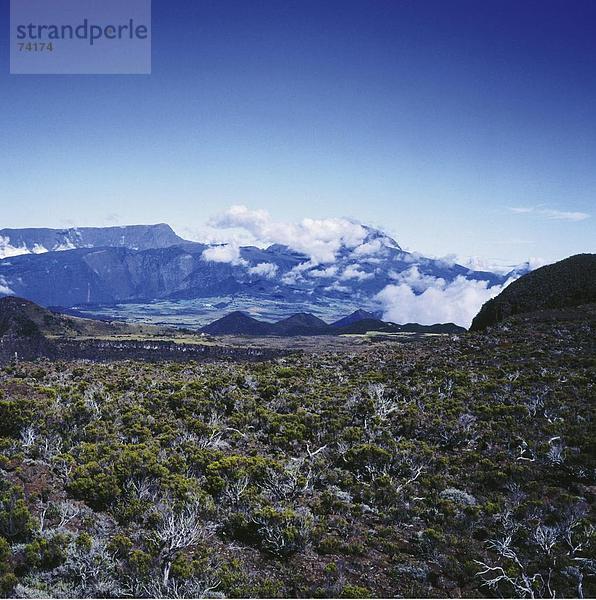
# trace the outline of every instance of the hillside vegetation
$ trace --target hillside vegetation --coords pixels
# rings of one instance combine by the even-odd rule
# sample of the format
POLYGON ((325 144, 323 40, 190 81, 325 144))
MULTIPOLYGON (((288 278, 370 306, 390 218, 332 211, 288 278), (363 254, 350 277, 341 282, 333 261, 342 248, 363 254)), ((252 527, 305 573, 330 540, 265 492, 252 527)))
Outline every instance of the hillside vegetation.
POLYGON ((78 336, 100 336, 125 334, 135 332, 144 329, 148 331, 157 331, 157 327, 131 325, 72 317, 53 312, 23 298, 9 296, 0 299, 0 337, 9 333, 26 337, 33 335, 42 335, 48 337, 63 337, 70 338, 78 336))
POLYGON ((267 362, 165 363, 159 365, 128 361, 106 363, 47 361, 13 363, 0 370, 0 594, 22 597, 345 597, 567 597, 596 595, 594 522, 596 437, 593 425, 596 360, 596 306, 518 316, 485 333, 442 338, 409 344, 377 344, 356 354, 300 354, 267 362))
POLYGON ((571 307, 596 302, 596 254, 580 254, 540 268, 523 276, 504 289, 499 295, 485 303, 471 325, 471 331, 479 331, 513 315, 548 309, 571 307))

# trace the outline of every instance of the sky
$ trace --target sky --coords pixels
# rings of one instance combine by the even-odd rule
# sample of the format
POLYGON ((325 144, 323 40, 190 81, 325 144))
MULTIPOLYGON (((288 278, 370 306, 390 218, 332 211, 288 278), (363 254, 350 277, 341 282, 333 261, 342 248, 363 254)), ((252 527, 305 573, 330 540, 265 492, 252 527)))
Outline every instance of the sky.
POLYGON ((360 0, 153 0, 152 75, 121 76, 9 76, 8 0, 0 2, 0 227, 63 227, 168 222, 180 234, 196 239, 209 234, 206 224, 234 205, 267 212, 280 223, 344 217, 384 229, 405 248, 433 256, 457 255, 516 264, 531 257, 550 262, 575 253, 596 251, 596 1, 360 0))

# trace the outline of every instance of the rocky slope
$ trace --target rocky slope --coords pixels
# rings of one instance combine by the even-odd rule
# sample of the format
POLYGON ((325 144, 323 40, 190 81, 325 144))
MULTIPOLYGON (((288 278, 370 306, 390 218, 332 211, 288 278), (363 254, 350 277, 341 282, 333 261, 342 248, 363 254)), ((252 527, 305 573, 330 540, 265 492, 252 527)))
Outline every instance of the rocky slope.
POLYGON ((523 276, 508 286, 496 297, 485 303, 471 325, 470 331, 480 331, 513 315, 548 309, 571 307, 596 302, 596 254, 580 254, 538 269, 523 276))

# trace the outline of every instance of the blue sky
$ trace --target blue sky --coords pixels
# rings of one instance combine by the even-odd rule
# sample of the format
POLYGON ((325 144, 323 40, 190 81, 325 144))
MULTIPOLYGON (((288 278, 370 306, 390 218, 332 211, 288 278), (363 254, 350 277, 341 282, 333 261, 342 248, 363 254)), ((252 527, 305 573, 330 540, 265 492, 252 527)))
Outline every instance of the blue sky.
MULTIPOLYGON (((595 251, 596 159, 596 2, 566 1, 373 0, 354 2, 345 0, 257 1, 153 0, 153 72, 151 76, 9 76, 8 26, 2 26, 0 45, 0 227, 91 225, 168 222, 181 233, 201 227, 211 216, 235 204, 267 210, 279 221, 348 216, 388 230, 403 246, 432 255, 459 254, 518 262, 532 256, 552 260, 583 251, 595 251)), ((2 22, 8 19, 8 0, 0 0, 2 22)))

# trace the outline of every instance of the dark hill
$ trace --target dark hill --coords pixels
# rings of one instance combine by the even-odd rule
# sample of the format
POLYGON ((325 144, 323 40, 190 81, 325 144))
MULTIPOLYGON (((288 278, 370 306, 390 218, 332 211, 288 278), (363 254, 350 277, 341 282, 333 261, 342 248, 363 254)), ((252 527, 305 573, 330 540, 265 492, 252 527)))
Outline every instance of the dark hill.
POLYGON ((364 319, 342 327, 334 329, 337 334, 364 334, 368 332, 399 333, 446 334, 457 334, 465 332, 465 328, 456 325, 451 323, 428 325, 422 325, 415 323, 410 323, 403 325, 387 322, 377 319, 364 319))
POLYGON ((208 334, 215 335, 270 335, 274 333, 274 325, 269 323, 259 321, 240 311, 235 311, 217 320, 202 328, 201 331, 208 334))
POLYGON ((277 335, 284 336, 319 335, 332 333, 332 328, 324 321, 309 313, 298 313, 278 322, 274 326, 274 330, 277 335))
POLYGON ((110 335, 129 332, 130 328, 127 324, 93 320, 74 316, 68 316, 42 307, 28 300, 14 296, 0 297, 0 337, 10 330, 13 334, 26 336, 36 333, 46 336, 55 337, 70 337, 79 335, 88 336, 95 336, 110 335))
POLYGON ((5 297, 0 300, 0 337, 11 335, 29 337, 41 334, 40 324, 46 319, 51 320, 51 314, 33 303, 26 300, 14 297, 5 297))
POLYGON ((439 323, 431 325, 421 325, 417 323, 409 323, 399 326, 402 332, 421 333, 448 334, 458 334, 466 332, 465 328, 450 322, 451 323, 439 323))
POLYGON ((367 320, 377 320, 374 314, 361 309, 358 309, 349 315, 338 320, 332 323, 331 326, 339 328, 351 325, 360 321, 367 320))
POLYGON ((549 309, 555 309, 579 306, 596 301, 596 254, 579 254, 550 265, 545 266, 523 276, 503 290, 499 295, 485 303, 473 321, 470 330, 479 331, 484 329, 514 315, 549 309))
POLYGON ((50 327, 54 326, 52 314, 29 301, 14 297, 0 298, 0 364, 12 359, 16 356, 25 359, 31 359, 48 353, 50 346, 42 332, 42 327, 47 320, 50 327))
POLYGON ((276 323, 272 323, 260 321, 240 311, 235 311, 201 328, 201 332, 213 335, 252 335, 257 336, 268 335, 287 336, 316 335, 327 334, 333 331, 329 325, 322 320, 309 313, 298 313, 276 323))
MULTIPOLYGON (((283 337, 327 335, 358 334, 365 334, 369 332, 398 333, 438 333, 447 334, 464 332, 465 329, 452 323, 432 325, 428 326, 411 323, 404 325, 387 322, 374 318, 356 318, 369 314, 364 311, 358 311, 347 317, 348 323, 342 326, 330 325, 321 319, 309 313, 298 313, 276 323, 272 323, 260 321, 240 311, 235 311, 203 327, 200 331, 212 335, 250 335, 254 336, 273 335, 283 337)), ((341 318, 336 324, 345 320, 341 318)))
POLYGON ((375 318, 366 318, 343 325, 343 326, 334 328, 334 333, 339 334, 365 334, 368 332, 373 332, 396 333, 401 331, 400 326, 392 323, 388 323, 375 318))
POLYGON ((79 334, 89 335, 92 333, 98 335, 104 333, 112 333, 116 328, 125 329, 124 325, 117 326, 106 322, 100 322, 63 315, 42 307, 28 300, 14 296, 0 297, 0 336, 4 335, 9 331, 17 335, 28 336, 35 334, 66 337, 79 334))

